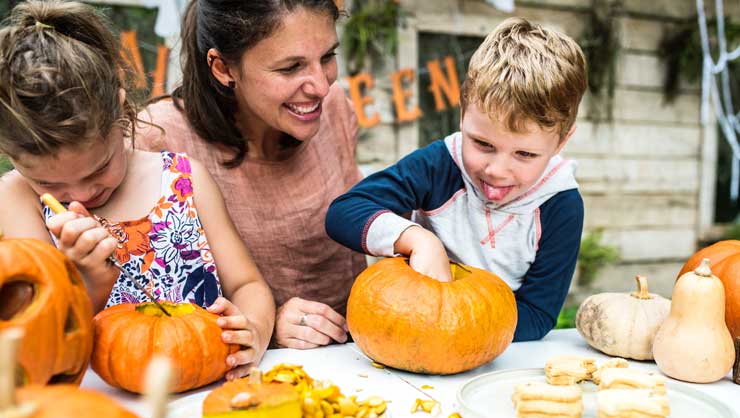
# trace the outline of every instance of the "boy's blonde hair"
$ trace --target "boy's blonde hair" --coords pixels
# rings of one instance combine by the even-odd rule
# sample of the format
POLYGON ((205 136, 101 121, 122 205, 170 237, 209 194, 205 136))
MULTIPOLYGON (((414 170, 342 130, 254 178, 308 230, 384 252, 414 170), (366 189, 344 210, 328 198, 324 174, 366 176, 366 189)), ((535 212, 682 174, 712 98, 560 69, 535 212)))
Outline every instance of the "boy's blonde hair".
POLYGON ((468 104, 475 104, 490 117, 503 121, 512 132, 524 132, 527 121, 533 121, 544 129, 555 128, 563 140, 575 122, 579 104, 587 86, 587 78, 585 58, 578 44, 568 36, 542 27, 520 18, 510 18, 501 23, 482 43, 471 58, 466 79, 461 88, 461 110, 463 115, 468 104))

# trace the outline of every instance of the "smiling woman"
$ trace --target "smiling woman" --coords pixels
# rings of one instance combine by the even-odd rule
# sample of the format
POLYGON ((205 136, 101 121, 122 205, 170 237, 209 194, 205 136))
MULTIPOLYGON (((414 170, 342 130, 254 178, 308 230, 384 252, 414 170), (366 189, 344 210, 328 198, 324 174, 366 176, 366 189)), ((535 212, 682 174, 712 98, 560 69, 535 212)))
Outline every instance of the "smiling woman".
MULTIPOLYGON (((0 28, 0 154, 7 155, 15 170, 0 178, 0 227, 8 237, 35 238, 55 245, 80 272, 95 311, 118 304, 145 301, 151 295, 160 300, 198 304, 213 314, 223 314, 217 325, 224 330, 216 336, 241 348, 224 359, 228 379, 242 376, 262 357, 272 332, 275 314, 272 296, 229 217, 217 185, 203 167, 184 154, 167 151, 156 153, 133 149, 136 113, 124 85, 120 45, 105 21, 91 6, 76 2, 56 0, 28 0, 15 7, 6 27, 0 28), (38 198, 48 192, 68 204, 68 211, 53 210, 38 198), (130 277, 137 275, 145 289, 135 286, 130 277), (108 262, 112 255, 118 264, 108 262)), ((0 294, 0 307, 8 304, 0 294)))
POLYGON ((214 177, 225 197, 227 207, 242 238, 250 249, 258 267, 270 285, 278 305, 274 341, 277 345, 298 348, 308 348, 347 340, 345 314, 347 299, 353 279, 365 266, 364 256, 342 247, 329 238, 324 229, 325 213, 332 199, 345 192, 361 178, 355 159, 357 120, 341 87, 336 84, 338 39, 334 24, 341 14, 333 0, 275 0, 259 2, 228 2, 209 0, 192 0, 184 17, 182 37, 183 85, 174 91, 171 98, 154 103, 142 115, 163 128, 164 132, 144 127, 136 142, 152 150, 169 149, 186 152, 201 160, 214 177))

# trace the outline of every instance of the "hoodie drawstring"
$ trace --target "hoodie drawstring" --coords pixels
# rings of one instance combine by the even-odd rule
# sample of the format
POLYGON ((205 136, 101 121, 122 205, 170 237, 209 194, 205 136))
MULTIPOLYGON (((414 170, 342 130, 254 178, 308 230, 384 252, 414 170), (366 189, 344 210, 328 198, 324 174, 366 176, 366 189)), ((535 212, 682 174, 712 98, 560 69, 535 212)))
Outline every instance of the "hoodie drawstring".
POLYGON ((511 214, 500 224, 494 228, 492 224, 490 208, 486 208, 486 219, 488 230, 488 235, 480 241, 480 245, 485 245, 488 243, 490 243, 491 248, 495 248, 495 234, 500 231, 514 219, 515 215, 511 214))

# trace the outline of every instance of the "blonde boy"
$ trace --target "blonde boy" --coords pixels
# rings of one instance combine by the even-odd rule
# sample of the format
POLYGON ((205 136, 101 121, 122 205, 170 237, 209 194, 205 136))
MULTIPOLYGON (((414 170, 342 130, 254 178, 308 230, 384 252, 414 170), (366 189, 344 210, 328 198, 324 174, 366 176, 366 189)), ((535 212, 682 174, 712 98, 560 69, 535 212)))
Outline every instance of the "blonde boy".
POLYGON ((577 110, 587 84, 585 59, 578 45, 569 37, 517 18, 505 20, 488 36, 472 57, 462 90, 460 131, 412 153, 391 167, 368 177, 332 203, 326 218, 326 230, 333 239, 355 250, 378 256, 406 255, 414 269, 442 281, 451 281, 448 259, 489 270, 500 276, 515 292, 519 316, 514 341, 540 339, 553 328, 567 293, 577 258, 583 221, 583 204, 574 175, 575 165, 558 155, 574 131, 577 110), (403 217, 412 212, 411 220, 403 217))

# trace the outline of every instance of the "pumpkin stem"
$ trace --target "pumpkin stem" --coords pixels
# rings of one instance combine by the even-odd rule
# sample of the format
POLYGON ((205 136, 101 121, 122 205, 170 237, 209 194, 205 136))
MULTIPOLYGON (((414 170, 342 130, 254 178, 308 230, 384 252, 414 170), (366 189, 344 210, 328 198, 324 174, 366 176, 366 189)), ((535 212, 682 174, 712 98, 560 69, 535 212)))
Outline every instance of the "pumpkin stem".
POLYGON ((2 228, 0 228, 0 239, 3 239, 4 235, 2 228))
POLYGON ((701 263, 694 271, 695 274, 702 277, 710 277, 712 276, 712 272, 710 268, 710 260, 709 258, 706 258, 702 259, 701 263))
POLYGON ((15 385, 15 375, 18 347, 23 337, 24 331, 19 328, 11 328, 4 331, 0 335, 0 411, 8 411, 16 408, 15 385))
POLYGON ((649 294, 647 280, 646 276, 636 275, 637 291, 631 293, 631 296, 642 300, 653 299, 653 296, 649 294))
POLYGON ((167 398, 171 388, 172 369, 170 360, 166 357, 162 356, 157 356, 151 360, 147 368, 145 386, 145 392, 148 403, 152 411, 151 418, 166 418, 167 398))

